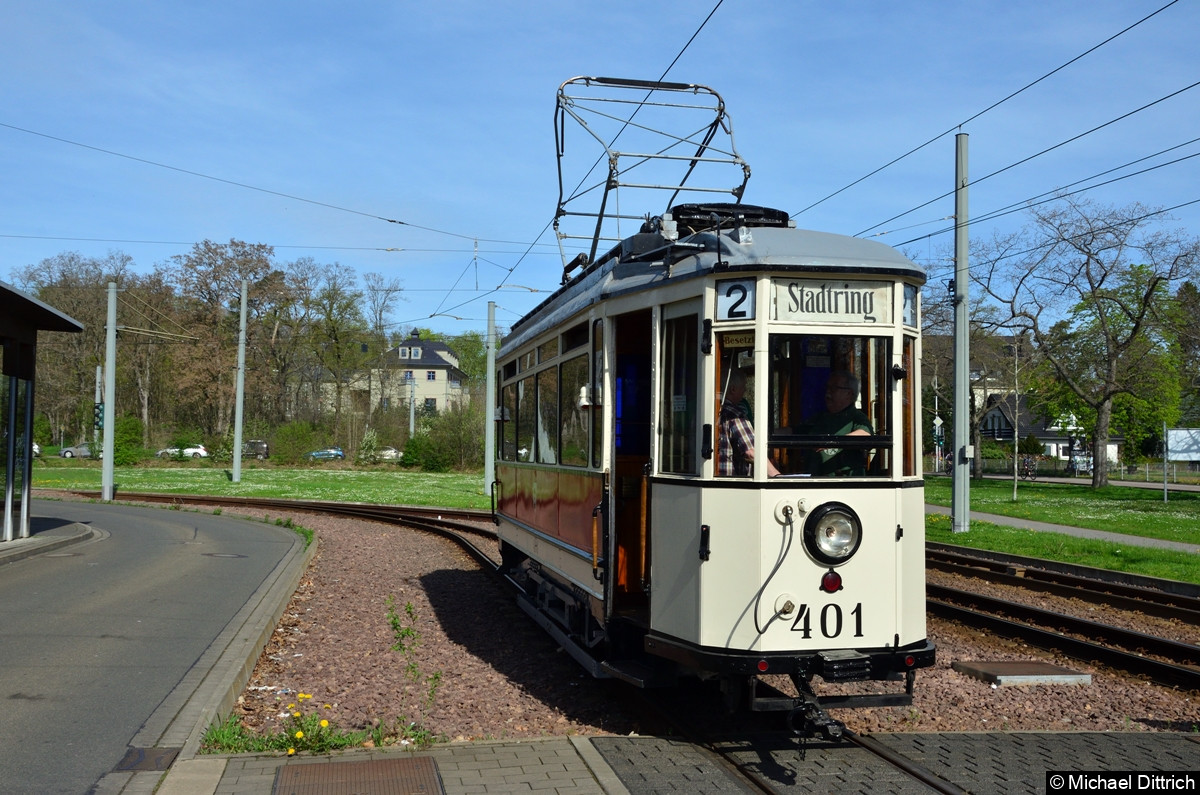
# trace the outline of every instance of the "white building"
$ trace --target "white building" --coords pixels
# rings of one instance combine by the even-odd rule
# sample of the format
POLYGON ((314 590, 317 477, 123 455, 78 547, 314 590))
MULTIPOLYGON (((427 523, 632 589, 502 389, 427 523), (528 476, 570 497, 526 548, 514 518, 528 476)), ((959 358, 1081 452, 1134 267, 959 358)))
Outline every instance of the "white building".
POLYGON ((396 409, 407 405, 411 397, 419 410, 436 411, 470 401, 465 374, 460 370, 458 356, 441 341, 421 340, 414 331, 413 336, 387 351, 351 384, 351 399, 356 410, 362 412, 396 409))

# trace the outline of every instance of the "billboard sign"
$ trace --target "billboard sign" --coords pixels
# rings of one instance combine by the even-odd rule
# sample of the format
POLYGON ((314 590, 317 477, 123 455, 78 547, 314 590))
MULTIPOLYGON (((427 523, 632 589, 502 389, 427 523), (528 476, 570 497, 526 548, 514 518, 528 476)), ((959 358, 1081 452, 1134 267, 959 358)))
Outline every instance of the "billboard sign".
POLYGON ((1180 462, 1200 461, 1200 429, 1167 429, 1167 436, 1168 460, 1180 462))

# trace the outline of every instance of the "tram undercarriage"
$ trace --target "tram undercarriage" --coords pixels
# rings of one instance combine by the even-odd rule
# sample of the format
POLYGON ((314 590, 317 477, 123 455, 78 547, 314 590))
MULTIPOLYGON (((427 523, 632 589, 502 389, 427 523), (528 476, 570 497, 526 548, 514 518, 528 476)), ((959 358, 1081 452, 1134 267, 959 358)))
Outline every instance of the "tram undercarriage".
POLYGON ((697 648, 649 631, 643 618, 634 613, 603 618, 603 604, 578 586, 563 583, 513 547, 504 545, 505 575, 519 588, 518 605, 544 629, 594 678, 615 678, 641 688, 676 686, 682 675, 718 681, 726 711, 787 712, 789 725, 801 736, 840 737, 842 725, 828 716, 827 709, 908 706, 913 702, 916 668, 933 665, 935 650, 930 642, 922 641, 903 648, 826 650, 808 654, 774 652, 765 654, 697 648), (878 693, 818 694, 812 685, 815 677, 828 684, 872 681, 902 683, 903 690, 878 693), (795 689, 796 695, 788 694, 764 677, 785 677, 795 689))

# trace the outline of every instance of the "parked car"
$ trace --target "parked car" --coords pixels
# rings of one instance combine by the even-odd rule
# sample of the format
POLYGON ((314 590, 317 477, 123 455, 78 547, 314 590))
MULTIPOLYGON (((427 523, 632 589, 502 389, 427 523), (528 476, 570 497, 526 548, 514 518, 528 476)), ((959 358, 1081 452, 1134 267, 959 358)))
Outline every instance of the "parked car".
POLYGON ((156 455, 161 458, 205 458, 209 455, 207 449, 202 445, 194 445, 183 448, 172 447, 159 450, 156 455))
POLYGON ((260 460, 264 460, 269 457, 269 447, 267 442, 262 440, 251 440, 243 443, 242 453, 243 457, 252 457, 260 460))
POLYGON ((379 449, 377 453, 377 458, 380 460, 399 460, 403 458, 403 452, 399 451, 395 448, 390 446, 386 446, 379 449))
POLYGON ((77 457, 84 458, 90 458, 92 455, 90 446, 85 444, 75 446, 65 447, 60 450, 59 455, 65 458, 73 458, 77 457))
POLYGON ((340 460, 346 458, 343 450, 339 447, 331 447, 313 451, 306 453, 305 458, 311 460, 340 460))

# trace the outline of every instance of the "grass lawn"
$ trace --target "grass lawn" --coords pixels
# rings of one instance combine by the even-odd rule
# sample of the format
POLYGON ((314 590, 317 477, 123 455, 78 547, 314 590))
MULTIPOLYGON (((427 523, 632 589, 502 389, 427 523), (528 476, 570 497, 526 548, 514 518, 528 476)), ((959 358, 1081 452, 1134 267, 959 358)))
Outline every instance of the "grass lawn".
MULTIPOLYGON (((1170 492, 1168 501, 1164 503, 1161 489, 1112 486, 1097 490, 1085 485, 1039 482, 1018 484, 1018 501, 1012 502, 1012 481, 992 479, 970 481, 970 500, 972 512, 994 514, 1051 523, 1200 545, 1200 492, 1170 492)), ((926 502, 942 506, 951 506, 952 483, 948 477, 926 478, 926 502)))
MULTIPOLYGON (((483 474, 427 473, 392 467, 360 470, 330 466, 287 468, 242 466, 240 483, 233 483, 231 470, 206 463, 179 466, 115 467, 114 482, 118 499, 123 492, 153 492, 201 495, 253 497, 435 506, 451 508, 490 509, 490 498, 483 493, 483 474)), ((33 489, 101 490, 102 474, 98 461, 68 466, 34 466, 33 489)))
MULTIPOLYGON (((452 508, 490 508, 480 473, 424 473, 388 466, 371 469, 354 469, 334 464, 295 468, 250 465, 242 467, 241 483, 233 484, 229 470, 207 462, 190 462, 177 466, 118 467, 114 473, 118 498, 122 492, 155 492, 438 506, 452 508)), ((974 511, 1127 534, 1200 544, 1200 494, 1174 492, 1165 504, 1160 490, 1112 486, 1098 491, 1084 485, 1021 482, 1015 504, 1010 481, 986 479, 971 482, 971 504, 974 511)), ((932 541, 1093 566, 1200 584, 1200 559, 1195 555, 999 526, 972 518, 969 534, 952 534, 949 517, 930 513, 926 523, 927 538, 932 541)), ((35 464, 33 486, 39 489, 101 490, 100 462, 55 462, 35 464)), ((927 502, 948 507, 951 501, 951 480, 936 477, 926 480, 927 502)))

